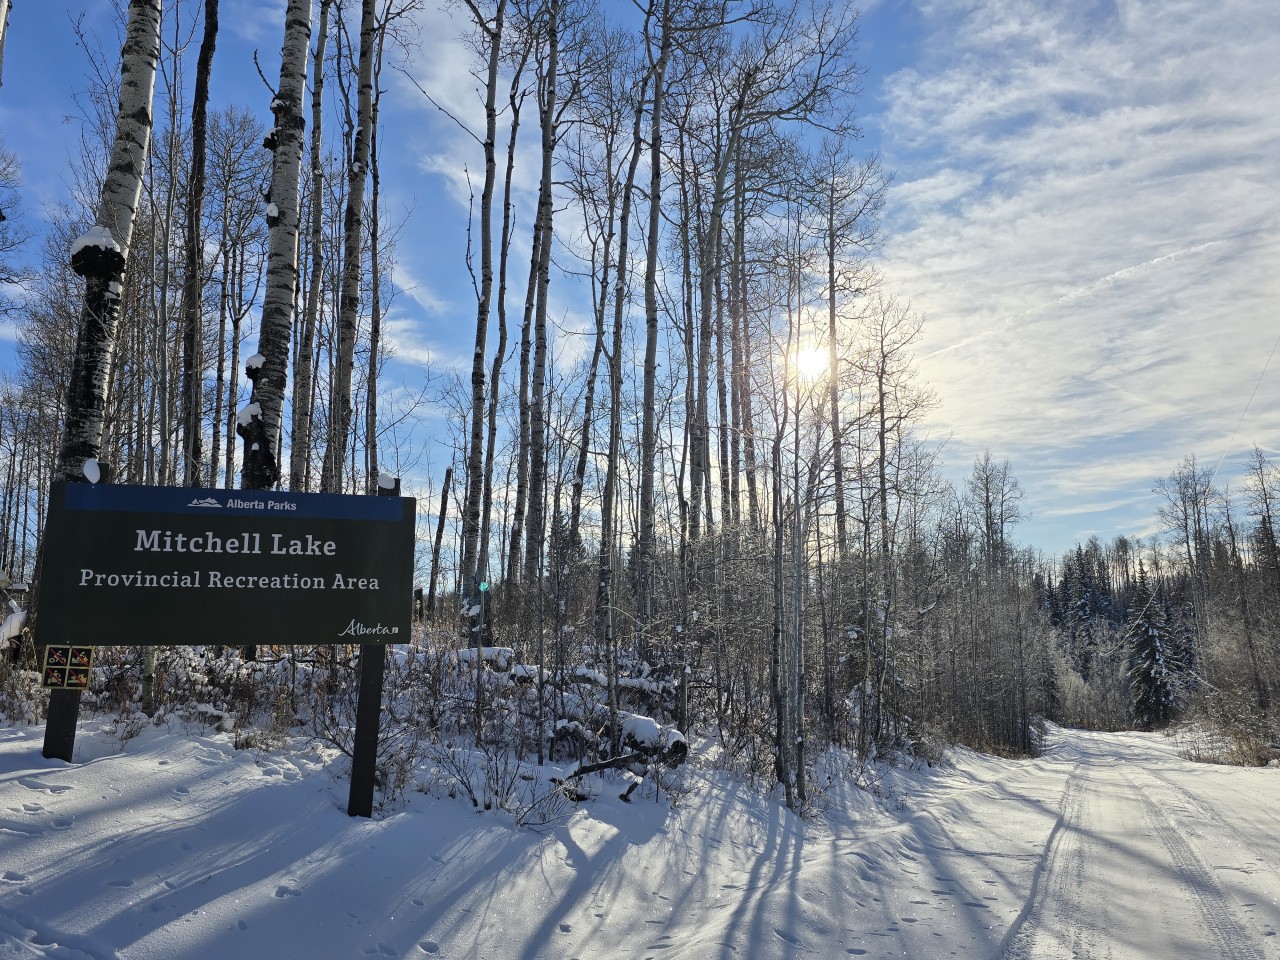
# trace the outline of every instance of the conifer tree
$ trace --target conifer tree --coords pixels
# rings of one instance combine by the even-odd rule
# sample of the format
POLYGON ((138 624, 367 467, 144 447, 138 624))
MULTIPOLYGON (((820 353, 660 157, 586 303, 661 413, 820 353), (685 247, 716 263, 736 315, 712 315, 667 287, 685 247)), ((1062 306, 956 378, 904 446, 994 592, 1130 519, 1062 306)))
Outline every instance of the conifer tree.
POLYGON ((1143 729, 1156 729, 1167 725, 1171 720, 1176 703, 1178 666, 1173 639, 1158 601, 1150 588, 1144 566, 1140 562, 1137 583, 1125 638, 1129 651, 1129 674, 1131 702, 1135 722, 1143 729))

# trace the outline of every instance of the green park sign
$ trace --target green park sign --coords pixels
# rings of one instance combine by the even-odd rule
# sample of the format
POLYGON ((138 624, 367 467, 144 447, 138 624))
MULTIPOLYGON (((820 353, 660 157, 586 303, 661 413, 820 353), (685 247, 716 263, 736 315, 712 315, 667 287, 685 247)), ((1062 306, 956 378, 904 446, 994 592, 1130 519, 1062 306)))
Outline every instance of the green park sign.
POLYGON ((141 645, 280 643, 362 644, 408 642, 411 615, 415 504, 414 498, 288 493, 57 482, 51 491, 40 590, 40 632, 44 644, 141 645))

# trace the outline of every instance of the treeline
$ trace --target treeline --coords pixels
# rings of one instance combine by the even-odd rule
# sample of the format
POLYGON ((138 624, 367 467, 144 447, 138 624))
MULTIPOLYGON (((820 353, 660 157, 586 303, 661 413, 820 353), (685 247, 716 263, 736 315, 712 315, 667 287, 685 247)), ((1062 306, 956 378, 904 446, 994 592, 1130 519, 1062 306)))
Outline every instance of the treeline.
POLYGON ((1134 725, 1156 729, 1183 717, 1201 721, 1228 740, 1225 754, 1248 763, 1273 759, 1280 736, 1272 700, 1280 672, 1280 558, 1274 525, 1280 471, 1262 450, 1255 448, 1248 460, 1239 489, 1232 491, 1218 479, 1219 471, 1190 457, 1153 486, 1159 501, 1158 520, 1166 533, 1148 543, 1120 536, 1106 546, 1095 538, 1061 559, 1055 576, 1037 579, 1035 586, 1041 607, 1056 630, 1067 669, 1049 704, 1047 715, 1075 724, 1116 728, 1134 725))
MULTIPOLYGON (((727 756, 769 766, 792 806, 805 803, 806 771, 826 745, 931 750, 950 740, 1017 753, 1034 750, 1037 716, 1116 724, 1132 716, 1118 652, 1073 626, 1059 595, 1077 582, 1011 539, 1023 497, 1008 463, 980 456, 962 489, 947 485, 921 422, 936 399, 915 373, 912 351, 924 320, 883 284, 872 266, 889 174, 857 145, 857 18, 843 2, 654 0, 626 8, 580 0, 463 0, 454 22, 470 50, 477 98, 467 113, 440 105, 475 141, 470 218, 456 245, 476 293, 473 363, 432 398, 455 411, 444 477, 413 477, 424 453, 414 421, 425 394, 384 384, 395 233, 381 208, 379 107, 388 57, 412 77, 415 58, 432 55, 415 34, 416 0, 289 0, 280 81, 268 108, 201 103, 210 69, 243 69, 216 59, 217 3, 131 1, 129 35, 146 19, 154 42, 125 46, 124 75, 156 77, 153 131, 127 233, 107 222, 107 195, 126 118, 115 114, 120 69, 109 57, 91 56, 81 150, 68 175, 75 187, 16 306, 21 374, 0 386, 0 563, 18 579, 32 575, 49 483, 107 466, 114 481, 370 492, 382 470, 405 476, 437 510, 420 551, 428 645, 476 648, 473 737, 500 726, 485 716, 484 649, 507 648, 559 691, 582 670, 600 679, 616 730, 620 688, 654 674, 670 679, 670 696, 649 708, 685 729, 716 731, 727 756), (92 391, 77 394, 86 330, 111 329, 92 391), (569 301, 590 317, 573 352, 557 327, 569 301)), ((1202 663, 1213 583, 1187 570, 1202 663)), ((1150 571, 1156 591, 1175 596, 1173 556, 1150 571)), ((1120 629, 1117 608, 1085 619, 1120 629)))

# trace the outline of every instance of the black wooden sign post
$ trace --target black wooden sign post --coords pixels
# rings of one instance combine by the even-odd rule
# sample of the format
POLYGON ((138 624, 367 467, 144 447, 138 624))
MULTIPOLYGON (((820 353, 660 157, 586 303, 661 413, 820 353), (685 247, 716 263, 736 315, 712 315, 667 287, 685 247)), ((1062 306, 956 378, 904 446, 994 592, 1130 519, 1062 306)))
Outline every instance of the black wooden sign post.
MULTIPOLYGON (((415 499, 399 497, 399 482, 378 497, 183 488, 56 483, 51 490, 39 594, 38 643, 43 646, 224 644, 250 623, 259 642, 360 644, 362 652, 360 717, 371 711, 372 724, 357 722, 354 768, 368 766, 368 803, 357 803, 354 774, 350 812, 370 816, 386 643, 410 642, 415 499)), ((55 690, 46 731, 44 755, 71 761, 74 746, 76 690, 55 690)))
MULTIPOLYGON (((359 682, 353 750, 351 785, 349 791, 348 816, 372 817, 376 777, 376 764, 386 660, 386 648, 380 644, 361 644, 359 659, 359 682)), ((391 488, 379 486, 379 495, 399 497, 400 483, 398 477, 391 488)))

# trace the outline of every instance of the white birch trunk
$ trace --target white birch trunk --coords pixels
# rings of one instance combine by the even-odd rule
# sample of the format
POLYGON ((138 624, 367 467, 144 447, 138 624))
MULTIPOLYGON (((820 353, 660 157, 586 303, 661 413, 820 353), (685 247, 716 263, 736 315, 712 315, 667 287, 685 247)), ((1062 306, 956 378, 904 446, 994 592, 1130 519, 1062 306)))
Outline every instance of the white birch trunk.
POLYGON ((348 189, 344 219, 344 255, 338 321, 338 350, 335 365, 335 381, 331 400, 332 412, 320 487, 322 492, 342 493, 344 465, 352 418, 351 387, 360 299, 363 233, 363 207, 369 164, 372 123, 372 74, 376 35, 375 0, 362 0, 357 126, 348 176, 348 189))
POLYGON ((545 99, 541 106, 542 166, 538 218, 541 240, 537 265, 537 302, 534 337, 534 364, 530 401, 530 439, 529 496, 525 556, 525 581, 536 584, 545 539, 546 521, 545 496, 547 477, 546 437, 547 433, 546 390, 548 296, 554 213, 552 170, 556 136, 559 41, 558 26, 559 3, 554 0, 548 6, 547 40, 548 44, 546 75, 543 80, 545 99))
POLYGON ((274 152, 266 218, 269 228, 267 275, 258 347, 262 363, 246 373, 253 383, 249 416, 236 426, 245 443, 242 484, 244 489, 271 489, 280 477, 275 455, 280 435, 297 281, 297 240, 299 217, 299 184, 305 125, 303 107, 311 27, 311 0, 288 0, 279 85, 271 106, 276 125, 266 142, 274 152))
POLYGON ((642 640, 642 650, 648 645, 653 617, 653 575, 655 544, 655 513, 654 492, 657 450, 656 383, 658 337, 658 256, 660 241, 662 182, 662 115, 666 71, 672 49, 670 2, 663 0, 658 25, 662 32, 657 60, 652 64, 653 94, 651 109, 649 211, 644 288, 646 327, 642 410, 637 587, 637 618, 642 640))
POLYGON ((131 240, 150 143, 154 85, 159 52, 162 9, 160 0, 131 0, 122 55, 121 84, 117 125, 97 214, 97 228, 77 242, 71 256, 72 268, 86 279, 86 300, 82 313, 68 399, 67 414, 57 474, 73 482, 85 479, 85 462, 100 457, 105 396, 120 307, 120 288, 131 240))
POLYGON ((469 605, 475 601, 479 579, 479 556, 488 552, 478 541, 482 520, 484 480, 482 473, 485 449, 484 434, 486 387, 485 364, 493 285, 493 246, 492 211, 496 180, 495 146, 497 126, 497 101, 506 0, 496 2, 491 22, 484 16, 477 4, 468 0, 467 6, 487 48, 487 61, 485 95, 485 132, 483 144, 485 172, 480 199, 480 279, 477 298, 477 313, 471 379, 470 443, 468 449, 466 495, 463 511, 462 564, 463 591, 469 605))
POLYGON ((0 85, 3 85, 3 65, 5 44, 8 34, 8 20, 11 7, 10 0, 0 0, 0 85))
POLYGON ((301 330, 294 378, 293 417, 291 437, 290 490, 296 492, 309 488, 313 422, 312 387, 312 370, 323 273, 323 168, 322 115, 325 50, 327 46, 329 15, 332 0, 321 0, 318 30, 313 62, 312 99, 312 126, 310 148, 312 186, 311 201, 311 265, 305 314, 301 330))

